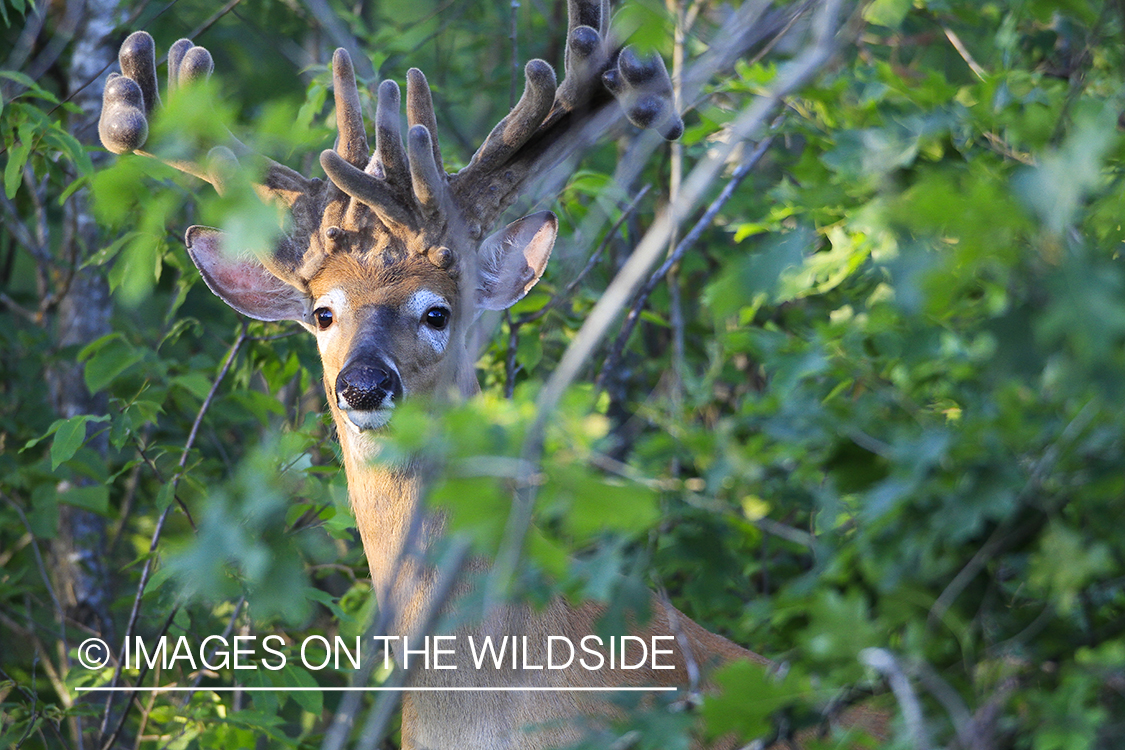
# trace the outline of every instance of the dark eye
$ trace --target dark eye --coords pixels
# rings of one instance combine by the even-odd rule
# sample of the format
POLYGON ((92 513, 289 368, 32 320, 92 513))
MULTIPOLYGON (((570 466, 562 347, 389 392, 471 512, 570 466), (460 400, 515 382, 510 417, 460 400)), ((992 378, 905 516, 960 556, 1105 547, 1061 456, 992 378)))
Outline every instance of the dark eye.
POLYGON ((427 325, 436 330, 442 330, 448 325, 450 314, 448 309, 441 307, 435 307, 428 310, 423 316, 423 320, 427 325))
POLYGON ((317 325, 320 330, 324 330, 331 326, 334 320, 333 312, 328 308, 322 307, 316 309, 314 312, 314 317, 317 325))

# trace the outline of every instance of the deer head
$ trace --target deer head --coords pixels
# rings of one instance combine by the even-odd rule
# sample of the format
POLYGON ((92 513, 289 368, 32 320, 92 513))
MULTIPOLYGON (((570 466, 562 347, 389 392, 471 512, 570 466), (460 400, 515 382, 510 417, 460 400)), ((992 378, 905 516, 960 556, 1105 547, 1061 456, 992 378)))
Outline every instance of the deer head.
MULTIPOLYGON (((636 126, 657 128, 667 138, 677 138, 684 126, 672 106, 672 85, 659 55, 643 61, 630 48, 617 49, 608 32, 609 0, 570 0, 564 81, 558 86, 553 68, 541 59, 526 64, 523 97, 495 127, 464 169, 449 175, 443 165, 430 89, 422 72, 412 68, 407 75, 405 144, 400 125, 400 89, 394 81, 383 81, 378 90, 374 154, 369 149, 352 62, 344 49, 336 50, 332 67, 338 136, 335 146, 319 155, 327 179, 306 177, 266 159, 258 194, 289 209, 292 227, 268 254, 259 256, 228 245, 220 231, 195 225, 186 232, 187 249, 210 289, 236 310, 257 320, 296 320, 316 335, 330 405, 340 431, 358 433, 383 427, 398 400, 411 393, 433 393, 454 384, 467 394, 478 388, 465 345, 466 326, 483 310, 503 310, 519 300, 541 277, 556 237, 557 219, 549 211, 528 215, 485 237, 486 232, 532 176, 556 164, 581 144, 580 130, 617 103, 636 126)), ((121 73, 107 81, 99 130, 103 144, 111 151, 144 153, 149 118, 159 102, 153 39, 146 32, 135 32, 120 50, 121 73)), ((211 54, 185 39, 174 43, 167 58, 170 90, 211 74, 211 54)), ((239 156, 259 159, 232 137, 229 144, 211 150, 209 165, 169 162, 223 191, 239 156)))

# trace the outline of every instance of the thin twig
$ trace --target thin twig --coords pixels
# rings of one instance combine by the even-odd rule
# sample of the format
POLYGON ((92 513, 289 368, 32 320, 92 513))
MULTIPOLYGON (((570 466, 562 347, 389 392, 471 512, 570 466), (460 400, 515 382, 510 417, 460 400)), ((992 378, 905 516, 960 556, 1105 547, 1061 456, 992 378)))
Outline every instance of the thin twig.
MULTIPOLYGON (((652 292, 669 271, 698 240, 750 172, 754 169, 773 142, 773 135, 763 139, 736 169, 724 189, 660 267, 651 275, 646 283, 636 295, 620 331, 595 381, 602 388, 608 375, 618 363, 630 336, 640 318, 640 314, 652 292)), ((775 127, 780 124, 780 117, 775 123, 775 127)))
POLYGON ((639 203, 650 190, 651 185, 645 185, 638 191, 629 204, 622 209, 622 213, 606 233, 596 249, 591 254, 583 268, 567 285, 563 290, 540 309, 526 314, 516 320, 517 326, 536 321, 570 297, 576 288, 596 265, 621 226, 636 209, 639 203))
MULTIPOLYGON (((30 702, 33 712, 35 707, 39 702, 36 692, 33 690, 29 691, 23 687, 8 673, 0 666, 0 677, 12 683, 17 691, 23 695, 25 699, 30 702)), ((46 722, 51 728, 62 747, 69 749, 71 746, 64 738, 56 725, 52 720, 46 722)))
MULTIPOLYGON (((672 344, 670 375, 670 405, 672 416, 678 415, 682 408, 684 384, 684 374, 686 370, 684 320, 678 259, 670 265, 667 273, 669 297, 669 316, 672 344)), ((673 90, 673 106, 676 111, 681 111, 683 94, 684 43, 685 39, 684 14, 681 0, 666 0, 666 7, 674 15, 673 50, 671 78, 673 90)), ((674 203, 678 200, 683 178, 683 143, 675 140, 670 146, 669 202, 674 203)), ((677 243, 678 227, 674 227, 667 237, 669 258, 674 255, 677 243)), ((670 471, 673 476, 678 476, 680 467, 678 457, 672 456, 670 471)))
POLYGON ((186 38, 193 39, 204 33, 225 16, 233 11, 236 6, 242 1, 240 0, 229 0, 226 4, 207 19, 196 27, 186 38))
POLYGON ((359 77, 373 81, 377 79, 377 73, 374 69, 370 60, 364 53, 356 38, 331 8, 325 0, 303 0, 304 4, 335 44, 347 49, 351 57, 359 77))
MULTIPOLYGON (((178 466, 178 470, 171 480, 171 490, 173 495, 186 465, 188 456, 193 446, 204 416, 212 403, 220 385, 233 363, 240 349, 247 339, 248 322, 244 320, 237 338, 231 346, 193 423, 183 449, 178 466)), ((166 521, 174 504, 169 503, 159 517, 152 535, 147 558, 143 567, 127 625, 124 643, 133 635, 138 619, 143 594, 151 575, 155 552, 166 521)), ((108 728, 116 691, 108 691, 100 732, 103 738, 108 728)), ((119 660, 110 684, 111 688, 119 684, 122 666, 119 660)), ((124 714, 128 713, 131 702, 126 704, 124 714)))
MULTIPOLYGON (((125 707, 111 736, 103 744, 103 750, 110 750, 114 745, 123 728, 128 715, 128 709, 136 702, 139 692, 135 690, 128 694, 125 707)), ((155 639, 158 643, 166 635, 180 607, 176 605, 171 609, 155 639)), ((150 667, 148 661, 138 659, 140 667, 136 683, 138 686, 142 683, 147 675, 150 667)), ((121 663, 119 658, 118 665, 118 672, 120 671, 121 663)))
POLYGON ((45 322, 44 316, 39 311, 27 309, 14 300, 6 293, 0 292, 0 303, 26 320, 36 326, 43 326, 45 322))
MULTIPOLYGON (((240 597, 216 646, 214 646, 204 663, 212 663, 219 647, 219 644, 227 643, 237 620, 246 601, 245 594, 240 597)), ((198 670, 191 686, 195 688, 199 686, 205 674, 205 669, 198 670)), ((181 702, 181 706, 186 706, 196 691, 192 690, 187 692, 185 696, 181 702)))
POLYGON ((63 707, 68 709, 72 707, 74 702, 70 695, 70 691, 63 678, 52 662, 44 656, 49 652, 38 636, 35 627, 36 623, 29 617, 28 627, 23 626, 0 611, 0 624, 8 628, 35 653, 44 655, 43 666, 49 680, 63 707))
POLYGON ((5 227, 17 242, 25 248, 38 262, 44 263, 51 262, 49 252, 36 240, 24 224, 22 218, 14 205, 4 194, 0 192, 0 208, 2 208, 6 218, 5 227))
POLYGON ((69 653, 69 648, 66 643, 65 626, 65 613, 47 574, 45 565, 28 520, 23 510, 15 500, 1 491, 0 496, 10 504, 19 516, 22 523, 27 531, 32 537, 31 545, 39 574, 52 601, 59 623, 64 648, 69 653))
POLYGON ((975 75, 982 81, 986 79, 987 73, 975 60, 967 48, 957 34, 947 26, 942 25, 942 28, 945 35, 950 42, 975 75))
MULTIPOLYGON (((146 453, 139 436, 133 434, 133 440, 134 444, 145 465, 147 465, 160 485, 164 486, 166 482, 159 469, 146 453)), ((186 505, 175 491, 177 482, 172 488, 171 492, 174 500, 183 512, 191 527, 193 532, 197 532, 198 530, 191 514, 186 505)))
MULTIPOLYGON (((72 91, 57 104, 47 111, 46 116, 50 117, 61 107, 76 97, 101 77, 118 60, 114 59, 109 62, 83 84, 72 91)), ((160 17, 174 6, 180 0, 171 0, 164 8, 152 17, 150 21, 160 17)), ((136 19, 147 4, 146 2, 131 16, 125 25, 130 25, 136 19)), ((9 94, 7 98, 10 100, 27 88, 18 85, 14 92, 9 94)), ((38 80, 45 70, 36 75, 29 76, 34 80, 38 80)), ((6 152, 7 148, 7 146, 0 149, 0 155, 6 152)))
MULTIPOLYGON (((949 583, 932 605, 927 618, 927 627, 933 627, 969 584, 1004 547, 1022 539, 1042 524, 1042 518, 1033 518, 1016 529, 1011 529, 1012 521, 1002 524, 996 528, 985 543, 949 583)), ((1057 461, 1065 445, 1076 439, 1089 425, 1099 412, 1093 399, 1084 405, 1032 467, 1027 480, 1017 497, 1023 499, 1039 487, 1043 479, 1057 461)))
POLYGON ((508 342, 505 365, 505 398, 511 399, 514 393, 515 378, 519 371, 516 360, 519 332, 522 326, 540 319, 563 302, 570 299, 574 291, 598 262, 621 226, 634 211, 643 197, 648 193, 650 186, 646 184, 622 211, 621 215, 604 235, 597 248, 590 255, 581 271, 569 282, 565 288, 539 309, 513 319, 507 309, 504 314, 508 329, 508 342))

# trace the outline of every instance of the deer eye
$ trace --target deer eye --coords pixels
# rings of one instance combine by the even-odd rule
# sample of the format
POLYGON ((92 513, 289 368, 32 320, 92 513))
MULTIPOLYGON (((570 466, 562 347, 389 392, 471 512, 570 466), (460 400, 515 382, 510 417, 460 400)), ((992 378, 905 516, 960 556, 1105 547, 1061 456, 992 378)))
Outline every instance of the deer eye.
POLYGON ((334 316, 332 311, 326 307, 316 308, 313 314, 317 325, 320 330, 324 330, 331 326, 334 321, 334 316))
POLYGON ((450 314, 448 309, 441 307, 432 307, 423 315, 423 320, 427 325, 436 330, 443 330, 448 325, 450 314))

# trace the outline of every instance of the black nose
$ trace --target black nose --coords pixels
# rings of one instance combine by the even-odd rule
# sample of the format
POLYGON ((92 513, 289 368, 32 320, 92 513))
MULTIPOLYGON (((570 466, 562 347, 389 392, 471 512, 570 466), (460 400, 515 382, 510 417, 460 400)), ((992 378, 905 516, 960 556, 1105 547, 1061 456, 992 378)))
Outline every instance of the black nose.
POLYGON ((367 365, 354 365, 345 368, 339 373, 336 383, 336 392, 346 403, 352 409, 364 411, 373 410, 381 407, 388 396, 396 391, 395 378, 392 372, 381 368, 367 365))

